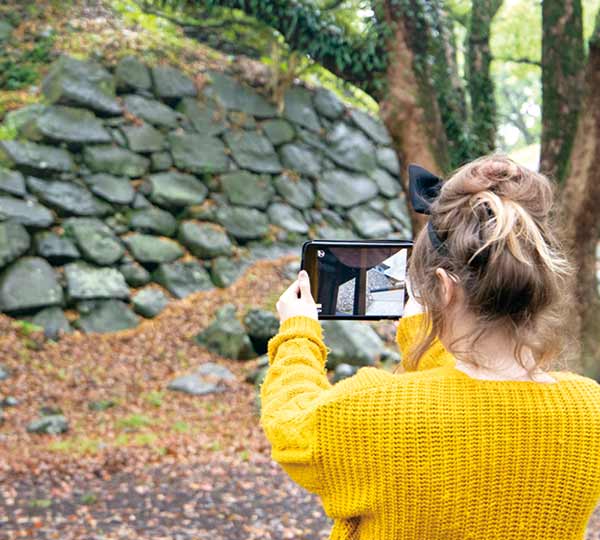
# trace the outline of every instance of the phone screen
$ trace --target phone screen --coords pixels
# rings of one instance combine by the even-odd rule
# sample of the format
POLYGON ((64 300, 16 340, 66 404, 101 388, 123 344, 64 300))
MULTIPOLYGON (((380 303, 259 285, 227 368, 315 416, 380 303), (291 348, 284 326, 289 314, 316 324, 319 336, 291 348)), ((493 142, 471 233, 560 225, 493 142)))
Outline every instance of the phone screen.
POLYGON ((402 316, 406 299, 406 271, 412 243, 407 241, 366 242, 336 242, 315 241, 304 244, 302 266, 309 274, 313 296, 317 305, 320 319, 377 319, 398 318, 402 316))

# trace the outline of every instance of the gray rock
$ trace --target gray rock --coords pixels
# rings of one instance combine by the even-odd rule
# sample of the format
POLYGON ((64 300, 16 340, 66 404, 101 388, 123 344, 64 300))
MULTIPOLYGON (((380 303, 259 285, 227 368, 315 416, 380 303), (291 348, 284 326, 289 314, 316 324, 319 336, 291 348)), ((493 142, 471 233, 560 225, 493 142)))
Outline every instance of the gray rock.
POLYGON ((168 137, 174 162, 178 168, 194 173, 204 174, 207 173, 218 173, 228 171, 228 161, 223 143, 216 137, 204 134, 188 133, 171 133, 168 137))
POLYGON ((376 150, 374 145, 361 131, 351 128, 343 122, 337 122, 332 129, 327 135, 326 140, 328 147, 326 151, 326 155, 341 167, 360 172, 370 172, 376 168, 376 150))
POLYGON ((10 374, 9 370, 3 365, 0 364, 0 381, 7 380, 5 379, 9 378, 10 374))
POLYGON ((163 135, 149 123, 145 123, 141 125, 129 125, 121 128, 127 142, 128 147, 132 152, 147 153, 160 151, 164 149, 165 143, 165 139, 163 135))
POLYGON ((20 172, 0 167, 0 191, 12 195, 22 197, 26 195, 25 182, 23 176, 20 172))
POLYGON ((49 416, 44 416, 29 423, 27 427, 27 432, 39 434, 45 434, 56 435, 67 432, 69 429, 69 424, 67 419, 62 415, 47 415, 49 416))
POLYGON ((47 140, 53 142, 65 142, 69 144, 79 145, 95 143, 109 143, 112 139, 110 133, 103 127, 102 122, 90 111, 83 109, 61 106, 51 106, 46 108, 40 116, 33 120, 28 130, 31 140, 47 140))
POLYGON ((158 315, 166 307, 169 302, 168 298, 161 290, 150 286, 140 290, 132 299, 133 308, 135 312, 147 318, 152 318, 158 315))
POLYGON ((46 308, 35 314, 30 320, 30 322, 43 328, 45 336, 49 339, 56 340, 60 337, 61 333, 71 333, 72 329, 61 308, 55 306, 46 308))
POLYGON ((168 170, 173 164, 172 158, 170 152, 156 152, 151 154, 150 158, 151 160, 151 171, 155 172, 160 171, 168 170))
POLYGON ((241 170, 225 174, 221 176, 221 185, 228 199, 232 204, 236 205, 253 207, 263 209, 267 207, 275 192, 270 176, 264 175, 260 176, 241 170))
POLYGON ((54 181, 41 180, 33 177, 27 177, 27 183, 28 187, 37 197, 60 213, 65 215, 88 216, 103 216, 112 212, 112 208, 105 202, 97 198, 89 191, 85 188, 72 182, 54 181))
POLYGON ((178 106, 177 109, 186 116, 195 130, 202 135, 215 136, 224 132, 227 128, 227 124, 224 111, 212 100, 208 99, 204 102, 200 102, 196 99, 192 98, 184 98, 178 106))
POLYGON ((17 406, 20 402, 15 398, 12 396, 6 396, 0 403, 1 407, 13 407, 17 406))
POLYGON ((262 129, 269 140, 274 146, 290 142, 295 138, 295 131, 292 125, 284 119, 273 119, 265 121, 262 125, 262 129))
POLYGON ((77 300, 83 300, 101 298, 129 298, 129 289, 122 274, 118 270, 111 268, 98 268, 82 262, 74 262, 65 266, 65 273, 67 284, 67 292, 70 299, 77 300))
POLYGON ((84 62, 67 56, 63 56, 54 63, 42 84, 42 91, 48 103, 80 106, 84 108, 89 108, 103 115, 121 115, 121 108, 115 97, 115 89, 114 78, 97 62, 90 61, 84 62))
POLYGON ((241 261, 234 260, 230 257, 223 256, 215 258, 211 261, 210 274, 213 282, 217 287, 224 288, 231 286, 241 275, 245 266, 241 261))
POLYGON ((104 333, 113 332, 136 327, 140 321, 139 319, 124 302, 117 300, 99 300, 94 302, 88 312, 80 316, 74 323, 78 328, 87 333, 104 333))
POLYGON ((40 103, 35 103, 6 113, 4 120, 4 125, 19 132, 23 127, 33 119, 41 115, 46 108, 46 106, 40 103))
POLYGON ((29 235, 23 226, 15 222, 9 221, 0 223, 0 268, 1 268, 12 262, 28 251, 30 244, 30 239, 29 235))
POLYGON ((240 111, 229 111, 227 116, 232 125, 242 128, 249 129, 255 129, 257 124, 255 119, 250 115, 244 112, 240 111))
POLYGON ((259 118, 267 118, 276 116, 276 109, 263 97, 247 86, 230 77, 218 72, 212 71, 208 71, 212 83, 205 88, 204 92, 207 96, 211 97, 221 106, 228 109, 241 111, 259 118))
POLYGON ((341 363, 336 366, 333 377, 332 382, 334 384, 346 378, 350 377, 355 374, 358 370, 358 366, 354 366, 345 363, 341 363))
POLYGON ((135 233, 122 239, 124 241, 134 258, 139 262, 143 264, 156 264, 173 262, 184 254, 183 249, 173 240, 154 236, 135 233))
POLYGON ((410 229, 411 225, 409 211, 404 197, 399 197, 389 201, 387 205, 387 210, 390 216, 403 224, 410 229))
POLYGON ((385 170, 380 168, 378 168, 370 173, 370 177, 377 183, 380 193, 389 198, 396 197, 401 190, 400 183, 385 170))
POLYGON ((230 131, 225 133, 224 138, 232 153, 233 158, 240 167, 259 173, 277 173, 282 170, 282 166, 271 142, 265 137, 257 132, 239 131, 234 132, 230 131))
POLYGON ((380 213, 366 205, 362 205, 353 208, 348 212, 348 216, 354 227, 363 238, 382 238, 392 232, 392 227, 388 220, 380 213))
POLYGON ((127 141, 121 130, 114 128, 113 130, 111 127, 110 131, 112 139, 118 146, 125 148, 127 148, 127 141))
POLYGON ((134 263, 124 263, 119 268, 120 273, 123 275, 127 283, 128 284, 133 287, 140 287, 150 282, 151 278, 150 273, 143 267, 137 263, 133 262, 134 263))
POLYGON ((207 362, 197 367, 196 374, 203 377, 210 377, 214 380, 221 381, 233 381, 237 378, 230 370, 224 366, 211 362, 207 362))
POLYGON ((0 197, 0 214, 13 221, 29 227, 44 228, 50 226, 54 221, 54 217, 49 209, 31 200, 22 200, 9 197, 0 197))
POLYGON ((365 366, 374 365, 384 350, 384 343, 374 330, 367 324, 363 322, 351 321, 329 320, 322 323, 326 345, 329 349, 327 364, 328 369, 334 369, 339 363, 345 363, 355 366, 365 366))
POLYGON ((325 202, 332 205, 337 205, 345 208, 353 206, 366 201, 376 196, 378 192, 378 188, 375 182, 366 176, 359 174, 346 172, 339 170, 330 170, 324 172, 321 178, 317 182, 317 191, 325 202))
POLYGON ((286 202, 299 209, 306 209, 313 206, 315 197, 312 183, 308 180, 284 173, 276 177, 274 181, 274 185, 277 191, 286 202))
POLYGON ((54 265, 60 265, 80 258, 80 253, 73 241, 68 238, 60 236, 50 231, 41 231, 35 235, 34 240, 35 252, 41 257, 47 260, 54 265))
POLYGON ((298 210, 284 203, 273 203, 268 208, 267 212, 270 222, 288 231, 301 234, 306 234, 308 231, 308 225, 304 219, 302 213, 298 210))
POLYGON ((283 146, 280 151, 281 159, 283 166, 288 169, 292 170, 302 175, 314 178, 318 178, 321 171, 321 157, 310 147, 301 143, 291 143, 283 146))
POLYGON ((48 175, 54 173, 70 172, 74 170, 74 163, 69 152, 63 149, 38 144, 26 141, 5 140, 0 142, 0 161, 6 162, 10 167, 18 169, 28 174, 48 175))
POLYGON ((172 109, 166 105, 158 101, 149 99, 136 95, 128 95, 123 98, 126 110, 135 116, 158 127, 163 127, 174 128, 178 126, 180 116, 172 109))
POLYGON ((322 226, 317 229, 317 237, 319 238, 331 240, 350 240, 357 239, 357 235, 352 231, 348 229, 342 227, 328 226, 322 226))
POLYGON ((169 292, 178 298, 183 298, 195 292, 215 288, 208 273, 197 261, 176 261, 176 262, 160 265, 153 275, 154 281, 165 287, 169 292))
POLYGON ((198 92, 194 81, 189 77, 179 70, 169 66, 156 66, 152 68, 152 77, 155 96, 165 100, 179 99, 187 96, 191 97, 195 97, 198 92))
POLYGON ((124 247, 119 239, 106 224, 97 219, 89 218, 70 218, 64 222, 64 227, 67 234, 74 239, 81 253, 85 259, 93 263, 104 266, 111 265, 120 260, 125 251, 124 247))
POLYGON ((167 386, 168 389, 194 395, 204 395, 214 393, 222 392, 223 388, 214 383, 208 382, 196 374, 190 374, 188 375, 182 376, 175 379, 167 386))
POLYGON ((345 106, 334 93, 327 89, 323 88, 318 88, 313 95, 314 106, 319 114, 329 119, 334 120, 338 118, 345 110, 345 106))
POLYGON ((169 208, 174 208, 199 204, 206 198, 208 191, 207 187, 199 180, 192 175, 175 172, 167 172, 154 174, 149 176, 149 180, 151 188, 150 199, 157 204, 169 208))
POLYGON ((397 177, 400 173, 400 168, 396 152, 391 148, 383 147, 379 147, 376 151, 376 156, 377 164, 381 167, 385 169, 393 175, 397 177))
POLYGON ((259 355, 267 353, 267 346, 269 339, 276 335, 279 329, 280 323, 278 317, 272 312, 261 309, 251 309, 246 314, 243 321, 248 334, 255 350, 259 355))
POLYGON ((126 56, 120 60, 115 69, 115 77, 117 88, 122 91, 139 90, 150 90, 152 83, 149 70, 146 66, 133 56, 126 56))
POLYGON ((149 166, 149 162, 148 158, 138 155, 126 149, 108 145, 85 146, 83 157, 85 164, 94 172, 103 172, 119 176, 124 176, 132 178, 143 176, 148 170, 149 166))
POLYGON ((85 177, 84 180, 94 194, 111 203, 121 205, 128 205, 134 200, 135 192, 128 178, 124 177, 119 177, 103 173, 99 173, 94 175, 85 177))
POLYGON ((236 315, 236 308, 232 304, 228 304, 217 311, 215 320, 204 330, 195 337, 195 341, 209 350, 227 358, 244 360, 257 356, 252 346, 251 342, 242 325, 236 315))
POLYGON ((301 87, 292 87, 285 92, 284 99, 284 108, 283 115, 289 120, 312 131, 319 132, 321 127, 318 117, 313 107, 312 99, 312 95, 310 91, 301 87))
POLYGON ((206 223, 190 221, 180 222, 178 239, 183 244, 197 257, 203 259, 211 258, 219 256, 228 255, 232 254, 232 245, 230 240, 224 229, 219 225, 212 223, 206 223))
POLYGON ((229 207, 222 207, 218 209, 216 213, 217 220, 232 236, 241 241, 260 238, 268 233, 268 221, 265 213, 255 209, 235 206, 229 207))
POLYGON ((129 214, 129 227, 134 230, 147 233, 152 233, 167 236, 173 236, 177 229, 177 222, 171 213, 167 212, 156 207, 150 207, 138 209, 133 211, 129 214))
POLYGON ((0 311, 21 311, 49 306, 60 305, 63 300, 63 291, 57 280, 57 276, 51 266, 43 259, 36 257, 23 257, 5 268, 0 275, 0 311))
POLYGON ((377 119, 373 117, 366 112, 358 109, 350 109, 350 116, 353 122, 367 135, 378 144, 388 145, 392 142, 385 126, 377 119))

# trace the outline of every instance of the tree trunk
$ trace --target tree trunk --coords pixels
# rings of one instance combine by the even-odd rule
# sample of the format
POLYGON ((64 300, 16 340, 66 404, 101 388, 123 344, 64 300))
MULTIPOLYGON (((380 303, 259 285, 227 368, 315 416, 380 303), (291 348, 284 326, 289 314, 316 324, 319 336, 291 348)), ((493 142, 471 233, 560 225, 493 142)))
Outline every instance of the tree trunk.
POLYGON ((484 155, 493 152, 496 146, 496 131, 497 127, 496 112, 496 103, 494 91, 494 85, 490 73, 491 54, 489 44, 491 21, 501 6, 503 0, 479 0, 473 2, 467 42, 467 75, 469 92, 471 100, 472 128, 471 140, 472 150, 476 156, 484 155))
POLYGON ((543 27, 542 44, 542 125, 540 171, 562 184, 569 175, 568 166, 577 126, 577 121, 581 103, 581 93, 584 63, 584 59, 581 0, 544 0, 542 4, 542 23, 543 27))
POLYGON ((597 269, 596 252, 600 228, 600 96, 598 90, 600 86, 600 12, 590 44, 590 50, 584 78, 582 106, 569 160, 570 166, 569 173, 565 181, 562 211, 565 229, 565 239, 576 267, 574 285, 576 298, 574 306, 573 327, 574 336, 581 336, 581 358, 584 374, 600 381, 600 299, 598 294, 596 273, 597 269))

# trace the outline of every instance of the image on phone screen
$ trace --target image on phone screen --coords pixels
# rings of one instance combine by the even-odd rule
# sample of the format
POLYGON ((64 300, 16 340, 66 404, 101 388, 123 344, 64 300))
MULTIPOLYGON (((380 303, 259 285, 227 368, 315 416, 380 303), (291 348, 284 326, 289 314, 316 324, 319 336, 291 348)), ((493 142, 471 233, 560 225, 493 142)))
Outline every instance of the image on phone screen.
POLYGON ((314 256, 307 255, 308 269, 311 280, 311 285, 320 316, 351 318, 367 317, 372 318, 394 318, 402 316, 406 297, 406 276, 408 257, 410 248, 406 246, 368 246, 364 247, 335 245, 314 245, 314 256))

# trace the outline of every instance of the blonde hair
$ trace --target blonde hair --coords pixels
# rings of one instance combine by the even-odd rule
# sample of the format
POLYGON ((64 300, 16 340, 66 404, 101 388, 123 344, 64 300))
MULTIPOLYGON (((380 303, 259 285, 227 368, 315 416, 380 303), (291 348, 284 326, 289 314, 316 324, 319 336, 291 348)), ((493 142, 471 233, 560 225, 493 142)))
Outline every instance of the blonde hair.
POLYGON ((514 354, 519 364, 530 373, 539 368, 546 368, 552 360, 565 351, 566 326, 559 311, 567 298, 568 279, 573 269, 553 232, 554 217, 551 213, 554 194, 553 184, 544 176, 519 165, 505 155, 492 155, 479 158, 458 169, 443 185, 439 196, 432 205, 430 218, 433 226, 444 243, 442 253, 434 248, 424 227, 414 243, 408 275, 416 298, 425 308, 426 314, 420 337, 402 363, 406 370, 416 370, 421 358, 437 337, 442 334, 448 323, 443 306, 441 284, 435 273, 437 268, 443 268, 458 282, 463 292, 466 309, 476 317, 476 327, 472 333, 455 340, 447 347, 457 358, 465 352, 464 360, 476 365, 480 364, 468 357, 470 351, 455 349, 457 342, 473 337, 472 346, 489 330, 503 328, 515 343, 514 354), (525 347, 531 351, 535 364, 531 370, 527 368, 523 355, 525 347))

